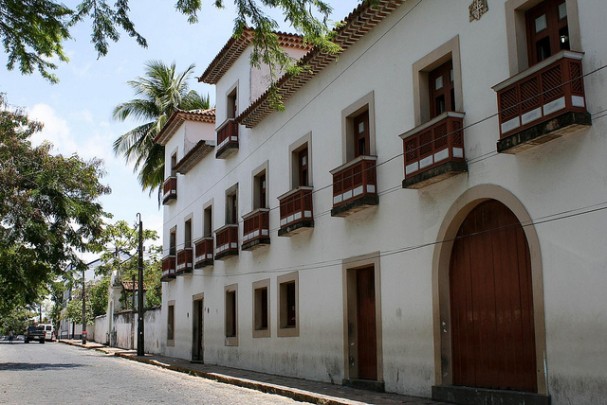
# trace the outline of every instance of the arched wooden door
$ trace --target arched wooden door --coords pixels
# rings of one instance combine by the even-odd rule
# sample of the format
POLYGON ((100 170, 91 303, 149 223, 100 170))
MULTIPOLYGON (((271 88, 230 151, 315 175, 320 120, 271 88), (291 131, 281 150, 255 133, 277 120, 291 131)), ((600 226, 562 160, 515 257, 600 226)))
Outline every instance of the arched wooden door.
POLYGON ((522 226, 514 214, 500 202, 492 200, 481 203, 472 210, 460 227, 452 251, 450 267, 450 286, 452 337, 453 384, 472 387, 537 392, 535 340, 532 282, 529 249, 522 226))

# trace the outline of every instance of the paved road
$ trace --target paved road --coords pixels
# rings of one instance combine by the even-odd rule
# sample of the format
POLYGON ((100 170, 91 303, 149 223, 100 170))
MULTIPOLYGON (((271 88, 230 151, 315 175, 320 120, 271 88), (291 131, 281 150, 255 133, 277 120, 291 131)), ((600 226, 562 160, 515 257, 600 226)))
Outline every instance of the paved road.
POLYGON ((125 404, 209 404, 217 405, 228 404, 296 404, 290 399, 224 384, 161 369, 156 367, 103 354, 98 352, 55 343, 39 344, 24 344, 20 342, 11 344, 0 344, 0 403, 5 404, 125 404))

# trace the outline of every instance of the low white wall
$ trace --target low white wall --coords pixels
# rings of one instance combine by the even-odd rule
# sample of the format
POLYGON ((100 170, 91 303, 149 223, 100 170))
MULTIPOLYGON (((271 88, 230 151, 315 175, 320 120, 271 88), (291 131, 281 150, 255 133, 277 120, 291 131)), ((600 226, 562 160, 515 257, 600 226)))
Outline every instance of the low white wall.
MULTIPOLYGON (((137 314, 129 311, 125 311, 114 315, 113 328, 116 334, 114 346, 125 349, 137 349, 137 314)), ((161 339, 162 333, 161 308, 146 310, 144 317, 145 352, 158 354, 161 353, 161 339)), ((95 318, 94 325, 88 326, 89 340, 104 344, 109 344, 107 315, 103 315, 95 318)))

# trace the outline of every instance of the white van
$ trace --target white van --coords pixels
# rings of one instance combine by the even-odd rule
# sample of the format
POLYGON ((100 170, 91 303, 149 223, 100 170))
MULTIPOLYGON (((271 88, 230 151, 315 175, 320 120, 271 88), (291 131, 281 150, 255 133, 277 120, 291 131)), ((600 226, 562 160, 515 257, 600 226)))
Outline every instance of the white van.
POLYGON ((45 340, 52 341, 56 340, 55 339, 55 337, 54 328, 52 324, 40 324, 37 326, 42 327, 44 327, 45 335, 45 340))

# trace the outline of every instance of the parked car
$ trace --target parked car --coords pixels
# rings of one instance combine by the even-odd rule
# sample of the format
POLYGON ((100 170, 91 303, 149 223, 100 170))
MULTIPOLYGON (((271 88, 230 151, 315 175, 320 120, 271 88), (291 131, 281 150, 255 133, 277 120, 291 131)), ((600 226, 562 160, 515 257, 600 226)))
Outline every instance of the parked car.
POLYGON ((48 341, 54 341, 55 339, 55 335, 54 326, 51 324, 40 324, 37 326, 42 327, 43 327, 45 332, 45 339, 48 341))
POLYGON ((25 336, 24 343, 29 343, 29 341, 33 340, 37 340, 39 343, 44 344, 45 342, 45 337, 46 333, 44 327, 45 326, 39 325, 37 326, 29 326, 27 329, 25 336))

